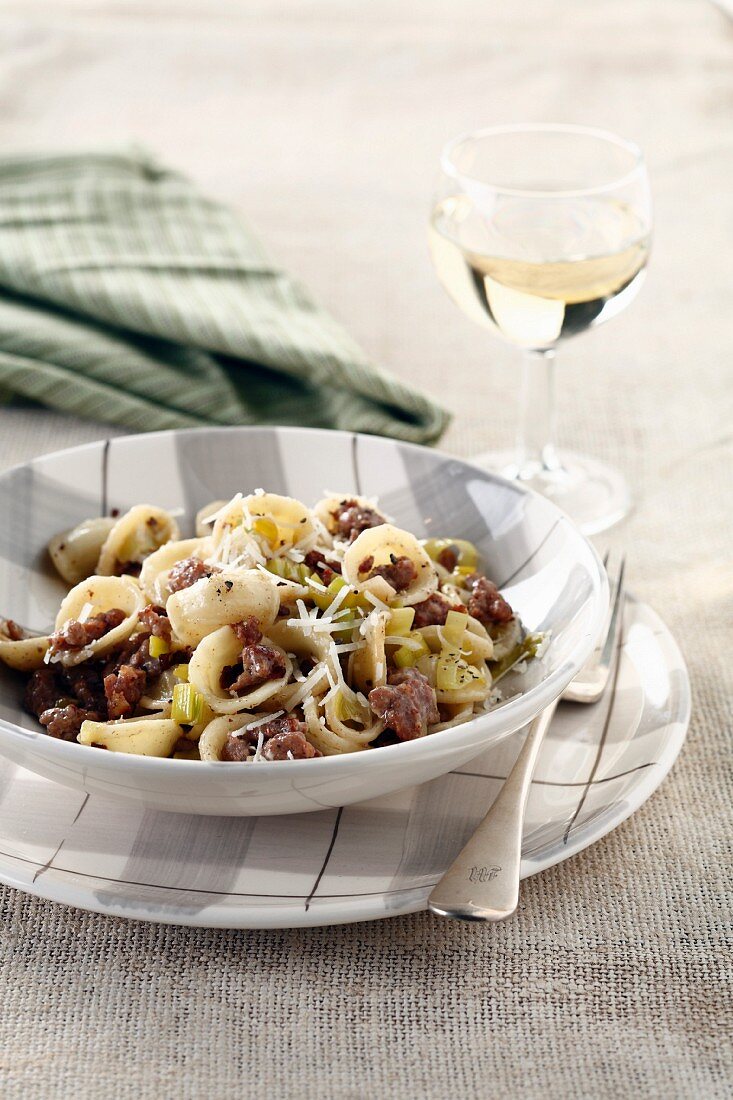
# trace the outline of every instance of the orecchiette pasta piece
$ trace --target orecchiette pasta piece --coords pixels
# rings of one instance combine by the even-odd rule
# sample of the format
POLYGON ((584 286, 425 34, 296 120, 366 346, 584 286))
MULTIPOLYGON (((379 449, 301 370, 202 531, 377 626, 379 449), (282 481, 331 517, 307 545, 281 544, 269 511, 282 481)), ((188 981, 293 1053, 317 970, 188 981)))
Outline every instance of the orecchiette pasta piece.
POLYGON ((97 575, 114 575, 122 571, 129 572, 130 568, 141 564, 145 558, 165 543, 179 538, 178 524, 167 511, 151 505, 141 504, 133 507, 115 523, 102 546, 96 570, 97 575))
MULTIPOLYGON (((203 639, 198 645, 189 664, 189 681, 216 714, 229 714, 253 709, 282 690, 287 683, 292 670, 292 664, 285 651, 276 646, 285 668, 284 675, 264 682, 242 695, 233 695, 221 685, 222 675, 226 669, 238 664, 242 650, 242 644, 229 626, 223 626, 203 639)), ((263 638, 263 644, 269 645, 268 638, 263 638)))
POLYGON ((197 537, 202 537, 209 536, 212 532, 213 525, 215 521, 214 516, 230 502, 222 500, 216 500, 206 505, 197 512, 195 520, 195 532, 197 537))
POLYGON ((264 631, 275 621, 279 606, 279 598, 274 584, 257 569, 239 572, 217 572, 170 596, 165 605, 175 635, 185 645, 196 646, 201 640, 226 625, 239 622, 254 616, 264 631))
POLYGON ((113 649, 129 637, 137 625, 139 613, 145 605, 145 598, 136 581, 130 577, 92 576, 72 588, 61 603, 54 628, 59 632, 70 620, 78 620, 81 614, 87 619, 102 612, 119 609, 126 615, 120 624, 78 650, 62 650, 51 658, 67 666, 77 664, 93 656, 99 656, 113 649))
POLYGON ((443 704, 443 709, 446 714, 445 719, 439 723, 432 726, 430 732, 439 732, 461 724, 471 719, 474 715, 474 703, 461 703, 455 705, 443 704))
POLYGON ((301 628, 289 625, 286 620, 279 620, 268 628, 268 638, 287 653, 292 654, 297 658, 310 657, 320 668, 318 675, 313 675, 313 670, 309 676, 307 685, 303 686, 303 682, 287 683, 281 691, 272 696, 272 706, 280 706, 287 711, 301 704, 306 694, 321 694, 328 690, 329 682, 326 664, 331 655, 329 637, 323 634, 305 634, 301 628))
POLYGON ((62 578, 70 585, 74 585, 94 573, 101 549, 110 532, 117 522, 113 517, 99 517, 85 520, 73 528, 53 537, 48 544, 48 551, 54 566, 62 578))
POLYGON ((389 522, 388 518, 375 505, 373 500, 357 495, 342 494, 325 497, 314 506, 313 513, 332 536, 338 534, 338 527, 336 515, 345 508, 354 504, 358 507, 376 515, 385 523, 389 522))
POLYGON ((8 633, 7 620, 0 619, 0 660, 8 666, 19 671, 31 671, 41 667, 49 644, 48 636, 39 636, 19 638, 14 638, 8 633))
POLYGON ((314 534, 315 528, 310 510, 301 502, 291 497, 268 493, 249 495, 243 502, 244 515, 248 517, 248 524, 261 542, 265 551, 271 553, 308 542, 314 534))
POLYGON ((170 541, 144 559, 140 575, 140 584, 149 601, 163 606, 171 594, 167 584, 168 574, 176 563, 187 558, 197 557, 203 560, 211 550, 211 540, 204 538, 170 541))
POLYGON ((386 683, 387 667, 385 648, 386 625, 388 618, 387 613, 374 611, 367 617, 364 637, 365 647, 353 653, 350 664, 349 679, 360 691, 367 692, 377 686, 382 686, 386 683))
POLYGON ((221 752, 230 734, 236 732, 253 720, 250 714, 241 715, 221 716, 215 718, 207 724, 200 737, 198 745, 201 761, 214 762, 221 761, 221 752))
POLYGON ((169 757, 176 743, 184 735, 181 727, 175 722, 168 718, 146 717, 107 722, 84 721, 77 738, 78 742, 85 745, 100 745, 111 751, 144 756, 169 757))
POLYGON ((313 699, 304 706, 304 715, 308 729, 308 739, 326 756, 361 751, 384 730, 384 722, 375 716, 366 702, 361 701, 349 687, 343 684, 335 691, 330 691, 321 704, 326 725, 320 720, 319 708, 313 699))
POLYGON ((413 534, 389 524, 384 524, 362 532, 346 551, 342 564, 343 577, 352 586, 363 591, 370 591, 382 600, 386 583, 391 598, 398 594, 403 603, 409 606, 423 601, 437 588, 438 578, 433 562, 413 534), (400 558, 407 558, 414 567, 416 576, 399 593, 380 576, 370 577, 371 571, 382 566, 388 567, 400 558))

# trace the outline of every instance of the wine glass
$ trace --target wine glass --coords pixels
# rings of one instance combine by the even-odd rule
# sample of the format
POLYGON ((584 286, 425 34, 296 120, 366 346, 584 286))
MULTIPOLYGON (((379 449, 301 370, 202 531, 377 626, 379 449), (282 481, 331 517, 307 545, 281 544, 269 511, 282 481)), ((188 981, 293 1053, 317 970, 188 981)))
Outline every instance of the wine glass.
POLYGON ((652 215, 648 179, 642 153, 636 146, 605 131, 578 126, 529 124, 491 127, 461 136, 449 143, 441 156, 441 178, 430 219, 429 236, 432 258, 440 280, 451 297, 469 317, 525 351, 522 409, 515 454, 487 453, 473 461, 539 490, 563 508, 587 534, 597 533, 623 518, 632 500, 623 475, 596 459, 555 450, 555 350, 559 342, 612 318, 630 303, 641 286, 649 253, 652 215))

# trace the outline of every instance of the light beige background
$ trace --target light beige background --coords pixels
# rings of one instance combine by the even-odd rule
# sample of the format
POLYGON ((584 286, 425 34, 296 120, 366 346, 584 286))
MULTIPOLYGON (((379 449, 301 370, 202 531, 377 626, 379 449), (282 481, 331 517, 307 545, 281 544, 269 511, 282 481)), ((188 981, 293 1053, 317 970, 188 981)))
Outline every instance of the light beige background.
MULTIPOLYGON (((648 155, 656 203, 656 236, 647 286, 628 314, 565 349, 561 373, 563 437, 621 466, 633 481, 638 510, 613 541, 628 546, 632 587, 664 616, 678 637, 693 672, 695 714, 688 745, 664 788, 622 828, 577 858, 526 883, 518 916, 499 928, 460 927, 421 916, 333 930, 234 934, 131 925, 2 892, 0 999, 0 1090, 5 1097, 367 1097, 371 1096, 718 1097, 730 1095, 730 968, 724 952, 729 906, 731 644, 731 253, 733 154, 732 22, 702 0, 151 0, 6 0, 0 6, 0 149, 95 146, 139 140, 240 209, 280 261, 299 275, 381 363, 444 400, 457 414, 444 447, 461 455, 512 440, 517 357, 462 318, 437 286, 427 255, 424 229, 439 147, 457 131, 505 120, 563 120, 609 127, 641 143, 648 155)), ((0 409, 0 466, 109 431, 41 411, 0 409)))

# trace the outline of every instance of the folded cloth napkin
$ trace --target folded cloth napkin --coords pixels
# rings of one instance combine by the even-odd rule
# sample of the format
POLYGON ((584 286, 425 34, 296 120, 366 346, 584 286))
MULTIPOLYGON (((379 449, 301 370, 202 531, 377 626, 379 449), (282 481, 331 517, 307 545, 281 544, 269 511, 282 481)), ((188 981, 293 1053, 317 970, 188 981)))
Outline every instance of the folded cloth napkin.
POLYGON ((289 275, 274 267, 232 210, 201 195, 189 180, 161 166, 143 152, 127 154, 22 155, 0 158, 0 393, 28 398, 85 417, 113 422, 139 431, 210 424, 293 423, 386 434, 419 443, 439 438, 449 417, 438 405, 377 368, 344 331, 289 275))

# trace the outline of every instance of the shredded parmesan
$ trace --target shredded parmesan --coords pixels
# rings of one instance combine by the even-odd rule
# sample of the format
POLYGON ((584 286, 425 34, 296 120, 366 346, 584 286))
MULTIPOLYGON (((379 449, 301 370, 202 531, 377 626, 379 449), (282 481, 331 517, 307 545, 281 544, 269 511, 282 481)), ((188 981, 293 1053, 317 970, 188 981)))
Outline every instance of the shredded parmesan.
POLYGON ((341 603, 350 595, 352 591, 350 587, 345 584, 339 590, 329 606, 325 609, 324 614, 325 619, 331 618, 340 607, 341 603))
POLYGON ((252 763, 260 762, 263 760, 262 751, 264 743, 264 734, 260 731, 255 752, 250 761, 252 763))
POLYGON ((328 669, 321 661, 298 686, 287 699, 286 705, 288 710, 292 710, 299 704, 311 696, 318 683, 322 680, 324 673, 328 669))
POLYGON ((364 590, 363 594, 370 603, 378 610, 388 613, 390 612, 389 606, 378 598, 370 590, 364 590))
POLYGON ((366 648, 366 642, 362 641, 345 643, 335 645, 335 649, 338 654, 348 653, 360 650, 366 648))
POLYGON ((242 493, 238 492, 233 498, 215 512, 204 518, 200 522, 207 525, 212 524, 222 517, 241 500, 243 499, 242 493))
POLYGON ((281 709, 263 716, 252 722, 247 724, 243 728, 245 731, 253 729, 266 724, 286 713, 281 709))

